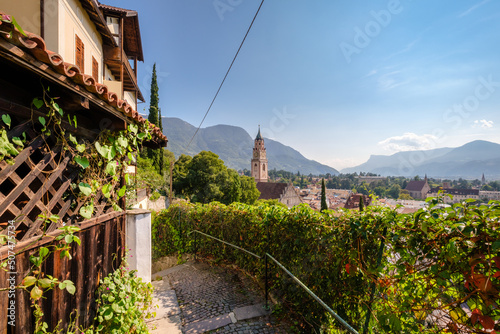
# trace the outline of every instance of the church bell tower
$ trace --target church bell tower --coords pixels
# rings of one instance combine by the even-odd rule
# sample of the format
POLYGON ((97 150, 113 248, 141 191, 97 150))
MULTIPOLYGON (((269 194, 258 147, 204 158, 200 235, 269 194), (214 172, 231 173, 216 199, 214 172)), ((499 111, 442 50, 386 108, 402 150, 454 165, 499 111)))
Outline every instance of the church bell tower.
POLYGON ((266 155, 266 149, 264 145, 264 140, 260 132, 260 125, 259 130, 254 142, 253 154, 251 162, 251 174, 253 178, 254 178, 256 182, 268 182, 268 161, 266 155))

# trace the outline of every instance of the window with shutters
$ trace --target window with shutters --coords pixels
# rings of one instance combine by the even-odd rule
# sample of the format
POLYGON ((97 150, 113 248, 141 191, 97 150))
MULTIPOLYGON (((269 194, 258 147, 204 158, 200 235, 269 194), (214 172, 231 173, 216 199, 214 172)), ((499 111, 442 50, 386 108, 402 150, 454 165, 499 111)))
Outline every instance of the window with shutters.
POLYGON ((84 73, 84 45, 80 38, 76 35, 75 36, 75 61, 76 65, 80 68, 81 72, 84 73))
POLYGON ((92 75, 94 79, 98 82, 99 72, 99 65, 96 59, 92 56, 92 75))

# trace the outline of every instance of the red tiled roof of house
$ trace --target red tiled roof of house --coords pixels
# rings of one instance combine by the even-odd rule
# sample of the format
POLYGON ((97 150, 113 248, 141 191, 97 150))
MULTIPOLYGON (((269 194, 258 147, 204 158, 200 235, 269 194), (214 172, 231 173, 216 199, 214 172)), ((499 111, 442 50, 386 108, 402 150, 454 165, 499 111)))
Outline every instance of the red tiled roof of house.
POLYGON ((347 200, 344 206, 347 209, 354 209, 359 208, 360 199, 361 197, 363 198, 363 202, 365 207, 370 205, 373 199, 369 196, 360 194, 352 194, 347 200))
MULTIPOLYGON (((83 86, 85 89, 123 114, 129 119, 137 123, 145 124, 146 120, 124 100, 118 98, 117 94, 108 90, 107 86, 97 82, 92 76, 82 73, 76 65, 65 62, 59 54, 47 49, 44 39, 37 35, 29 32, 25 32, 26 36, 19 32, 12 23, 11 17, 4 13, 0 12, 1 19, 0 22, 0 36, 11 44, 27 52, 37 60, 49 66, 58 73, 70 79, 77 84, 83 86)), ((160 129, 152 124, 149 124, 153 137, 161 143, 166 144, 167 138, 160 129)), ((9 49, 1 48, 8 52, 12 52, 9 49)))

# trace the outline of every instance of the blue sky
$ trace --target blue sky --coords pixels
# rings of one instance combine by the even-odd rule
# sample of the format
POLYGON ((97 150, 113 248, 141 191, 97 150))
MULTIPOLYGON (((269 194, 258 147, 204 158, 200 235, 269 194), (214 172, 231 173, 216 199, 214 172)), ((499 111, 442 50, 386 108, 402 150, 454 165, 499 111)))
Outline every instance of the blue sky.
MULTIPOLYGON (((259 123, 264 136, 277 140, 298 150, 305 156, 339 169, 363 163, 372 154, 387 155, 403 150, 455 147, 477 139, 500 142, 500 0, 404 0, 374 1, 321 0, 309 1, 285 0, 266 0, 242 49, 203 127, 219 124, 241 126, 255 137, 259 123)), ((256 0, 101 0, 107 4, 137 10, 139 14, 145 62, 139 65, 139 82, 145 98, 149 99, 150 71, 156 62, 160 86, 160 105, 164 116, 180 118, 196 126, 200 123, 260 3, 256 0)), ((141 104, 138 111, 147 110, 147 104, 141 104)))

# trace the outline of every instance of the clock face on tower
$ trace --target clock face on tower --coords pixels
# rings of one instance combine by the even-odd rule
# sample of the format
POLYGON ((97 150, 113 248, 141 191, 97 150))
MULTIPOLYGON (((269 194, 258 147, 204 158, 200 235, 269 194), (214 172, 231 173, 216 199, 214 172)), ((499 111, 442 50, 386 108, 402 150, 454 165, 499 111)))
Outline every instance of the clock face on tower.
POLYGON ((257 158, 258 156, 258 152, 255 151, 254 153, 254 157, 257 158))

